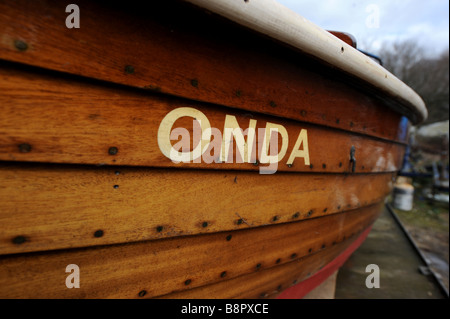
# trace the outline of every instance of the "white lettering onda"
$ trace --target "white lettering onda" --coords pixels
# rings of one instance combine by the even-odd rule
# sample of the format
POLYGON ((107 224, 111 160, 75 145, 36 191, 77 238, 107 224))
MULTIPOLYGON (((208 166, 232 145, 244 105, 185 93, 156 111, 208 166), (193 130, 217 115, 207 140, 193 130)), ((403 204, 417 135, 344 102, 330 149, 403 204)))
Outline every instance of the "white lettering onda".
MULTIPOLYGON (((158 131, 158 145, 163 155, 175 163, 198 163, 202 162, 207 163, 233 163, 233 142, 236 142, 236 163, 255 163, 270 164, 272 170, 266 170, 266 173, 274 173, 279 162, 283 160, 288 153, 289 136, 285 127, 280 124, 267 122, 265 128, 259 128, 256 133, 256 120, 250 119, 247 128, 242 129, 239 125, 235 116, 226 114, 223 130, 212 128, 206 115, 197 109, 188 107, 181 107, 171 111, 162 119, 158 131), (189 131, 183 127, 173 128, 176 121, 183 117, 189 117, 193 119, 193 136, 191 137, 189 131), (181 135, 181 140, 173 146, 171 141, 177 140, 181 135), (281 148, 278 147, 279 136, 281 139, 281 148), (260 146, 258 153, 256 148, 257 142, 260 146), (194 146, 191 151, 191 141, 194 146)), ((310 165, 310 160, 308 144, 308 134, 306 129, 301 129, 297 137, 295 145, 290 152, 286 164, 292 165, 296 159, 303 158, 303 165, 310 165)))

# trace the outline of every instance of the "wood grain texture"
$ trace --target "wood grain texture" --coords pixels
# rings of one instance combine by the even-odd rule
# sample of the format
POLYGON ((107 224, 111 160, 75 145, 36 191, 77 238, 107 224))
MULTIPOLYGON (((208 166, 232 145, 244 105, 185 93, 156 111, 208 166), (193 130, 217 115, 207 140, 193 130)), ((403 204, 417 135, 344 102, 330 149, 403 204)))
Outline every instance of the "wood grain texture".
POLYGON ((1 1, 0 6, 0 58, 21 63, 188 98, 287 118, 315 123, 396 141, 407 142, 407 137, 400 129, 402 116, 387 106, 394 102, 379 99, 371 92, 365 93, 359 88, 351 87, 348 79, 334 74, 332 69, 325 68, 315 61, 252 32, 199 10, 187 4, 170 1, 152 3, 152 11, 142 8, 140 3, 132 1, 126 7, 118 1, 98 2, 81 0, 77 3, 83 12, 81 29, 67 29, 64 23, 67 15, 64 3, 56 1, 22 1, 1 1))
MULTIPOLYGON (((257 120, 256 129, 265 128, 268 122, 282 125, 286 129, 288 140, 279 141, 279 149, 287 144, 287 153, 278 164, 277 171, 301 172, 344 173, 352 172, 353 163, 349 161, 351 148, 355 146, 355 173, 384 172, 394 172, 400 169, 405 148, 403 144, 395 143, 348 132, 285 119, 192 101, 91 83, 65 79, 39 73, 20 71, 15 67, 0 69, 0 82, 2 89, 0 97, 0 112, 4 115, 0 119, 0 160, 13 161, 115 165, 224 169, 238 169, 258 171, 260 167, 252 163, 238 163, 236 158, 230 163, 210 163, 203 157, 196 163, 174 163, 162 153, 158 144, 158 130, 162 121, 168 113, 177 108, 185 107, 197 109, 206 116, 212 128, 217 128, 224 136, 224 122, 227 115, 235 116, 240 127, 244 130, 249 127, 250 120, 257 120), (302 158, 295 159, 292 166, 288 166, 287 162, 302 129, 307 130, 310 164, 302 158), (111 156, 110 148, 115 148, 116 152, 111 156)), ((174 127, 183 127, 193 132, 193 118, 185 117, 175 122, 174 127)), ((219 151, 205 151, 211 159, 219 157, 219 151)), ((214 140, 210 146, 217 145, 220 151, 221 138, 214 140)), ((260 150, 262 145, 258 137, 256 149, 260 150)), ((377 123, 381 127, 386 123, 377 123)))
POLYGON ((290 222, 329 215, 369 205, 381 201, 392 189, 393 174, 343 175, 327 174, 289 174, 261 175, 256 172, 231 171, 227 172, 106 167, 100 168, 45 165, 13 165, 1 164, 0 169, 0 218, 2 227, 0 233, 0 254, 4 254, 130 242, 168 237, 225 231, 290 222), (99 238, 94 235, 99 229, 103 232, 99 238), (23 242, 17 243, 19 237, 23 242))
POLYGON ((318 252, 279 266, 269 268, 253 273, 241 276, 228 280, 183 291, 172 293, 157 297, 159 299, 247 299, 274 298, 278 296, 281 292, 290 287, 298 284, 314 275, 320 269, 329 263, 347 248, 353 241, 353 237, 318 252))
MULTIPOLYGON (((392 180, 402 163, 409 123, 393 109, 405 111, 395 98, 379 96, 338 71, 294 50, 190 5, 174 1, 155 2, 153 10, 146 11, 136 2, 78 0, 82 15, 81 29, 68 29, 65 25, 65 4, 55 0, 11 1, 0 1, 0 189, 0 298, 128 298, 182 296, 191 289, 192 297, 214 292, 218 297, 225 293, 224 287, 230 284, 229 296, 256 296, 276 281, 285 286, 293 277, 304 278, 337 255, 377 218, 384 198, 392 189, 392 180), (194 109, 205 115, 211 126, 223 132, 226 116, 234 116, 240 127, 246 130, 251 120, 257 121, 256 130, 272 123, 283 126, 289 139, 282 142, 288 151, 272 176, 259 174, 260 163, 174 163, 161 152, 158 130, 166 115, 180 107, 194 109), (290 166, 286 162, 303 130, 307 136, 310 163, 300 157, 290 166), (68 264, 77 264, 81 270, 81 289, 68 289, 65 284, 68 264), (240 281, 248 276, 250 280, 243 286, 240 281)), ((184 117, 175 123, 192 133, 192 119, 184 117)))
POLYGON ((131 244, 15 255, 0 256, 0 297, 5 298, 136 298, 145 291, 145 297, 153 297, 219 282, 279 265, 325 250, 339 243, 352 238, 372 224, 379 214, 382 203, 351 211, 297 222, 235 231, 142 242, 131 244), (65 270, 68 264, 77 264, 80 270, 80 288, 68 289, 64 283, 68 275, 65 270))

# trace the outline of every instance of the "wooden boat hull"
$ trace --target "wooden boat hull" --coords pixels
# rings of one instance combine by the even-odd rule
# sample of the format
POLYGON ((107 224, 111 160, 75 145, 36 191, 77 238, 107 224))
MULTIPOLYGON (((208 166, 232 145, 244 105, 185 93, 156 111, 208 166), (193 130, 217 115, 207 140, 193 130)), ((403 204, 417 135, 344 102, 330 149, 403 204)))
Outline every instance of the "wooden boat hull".
MULTIPOLYGON (((157 5, 144 15, 138 3, 126 8, 119 2, 78 1, 83 14, 81 29, 69 29, 62 23, 68 15, 57 1, 7 1, 0 3, 0 187, 0 298, 245 298, 294 296, 282 291, 296 283, 310 288, 314 274, 323 274, 344 260, 364 239, 377 217, 401 165, 407 141, 409 105, 402 96, 393 96, 306 53, 280 43, 191 5, 176 1, 157 5), (172 128, 183 128, 188 137, 188 158, 178 163, 171 155, 175 143, 183 141, 183 134, 171 139, 172 128), (66 266, 78 265, 81 279, 80 288, 68 288, 66 266), (229 128, 254 130, 254 143, 250 143, 250 133, 239 143, 237 135, 226 135, 229 128), (264 161, 265 146, 276 143, 277 163, 264 161), (231 158, 224 155, 227 144, 234 140, 231 158), (215 128, 214 139, 204 137, 205 130, 215 128), (265 134, 270 128, 278 130, 278 139, 265 134), (200 157, 191 150, 201 145, 200 157)), ((418 111, 409 118, 417 123, 423 114, 418 111)))

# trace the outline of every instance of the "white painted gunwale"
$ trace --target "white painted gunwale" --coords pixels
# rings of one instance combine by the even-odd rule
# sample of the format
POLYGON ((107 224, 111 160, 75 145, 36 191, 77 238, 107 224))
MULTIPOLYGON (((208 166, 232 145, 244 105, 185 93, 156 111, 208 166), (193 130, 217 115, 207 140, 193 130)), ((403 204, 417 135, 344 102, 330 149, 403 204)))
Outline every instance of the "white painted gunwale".
POLYGON ((394 99, 402 102, 407 117, 415 124, 422 122, 427 118, 428 114, 425 104, 417 93, 387 70, 365 55, 328 32, 296 13, 273 0, 184 0, 195 5, 224 17, 236 23, 287 44, 319 59, 355 77, 368 83, 394 99))

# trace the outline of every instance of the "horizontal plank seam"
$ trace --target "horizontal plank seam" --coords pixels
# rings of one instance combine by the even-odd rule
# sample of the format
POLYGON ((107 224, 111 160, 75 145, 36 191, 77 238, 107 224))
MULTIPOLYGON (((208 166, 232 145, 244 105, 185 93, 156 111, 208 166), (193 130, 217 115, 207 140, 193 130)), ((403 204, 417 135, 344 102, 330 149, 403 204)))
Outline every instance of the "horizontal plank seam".
POLYGON ((78 251, 99 249, 107 247, 117 247, 121 246, 145 243, 160 241, 167 241, 174 240, 178 238, 186 238, 204 236, 210 236, 216 234, 222 234, 236 232, 240 232, 263 227, 273 227, 285 225, 285 224, 298 223, 318 218, 325 218, 331 216, 335 216, 339 214, 344 214, 353 211, 371 207, 378 205, 384 200, 384 198, 376 202, 367 205, 349 209, 331 213, 321 216, 304 217, 303 219, 277 223, 273 224, 266 224, 237 229, 225 230, 210 232, 197 233, 192 235, 188 234, 162 238, 139 240, 126 242, 105 244, 77 247, 67 247, 44 250, 25 252, 21 252, 4 254, 0 254, 0 262, 2 259, 13 258, 19 256, 36 256, 45 255, 49 253, 74 252, 78 251))
MULTIPOLYGON (((1 62, 23 67, 30 70, 35 73, 43 73, 55 77, 62 77, 70 81, 83 82, 87 80, 94 85, 101 86, 105 86, 114 89, 121 89, 132 92, 140 93, 145 95, 174 98, 180 99, 184 101, 192 102, 192 101, 200 103, 204 106, 209 107, 217 107, 234 110, 245 110, 236 106, 224 105, 201 100, 191 99, 183 96, 161 92, 154 92, 144 88, 108 81, 61 71, 54 70, 18 62, 14 62, 7 60, 0 59, 1 62)), ((408 143, 389 139, 364 133, 331 126, 304 121, 299 120, 272 114, 253 111, 250 111, 256 114, 282 119, 286 119, 298 123, 303 123, 321 128, 350 134, 354 135, 367 137, 374 140, 394 144, 402 145, 406 146, 408 143)), ((25 70, 24 71, 29 72, 29 70, 25 70)))
MULTIPOLYGON (((290 264, 297 263, 305 260, 309 258, 330 248, 328 245, 326 248, 315 251, 308 254, 295 259, 292 259, 283 263, 275 264, 265 267, 258 271, 263 272, 273 269, 273 268, 286 266, 290 264)), ((225 280, 194 287, 191 288, 179 289, 166 294, 153 296, 150 298, 164 298, 164 296, 169 296, 174 293, 184 292, 191 289, 196 289, 211 286, 221 282, 232 280, 236 280, 236 279, 244 277, 254 273, 255 272, 247 272, 249 273, 244 273, 234 277, 231 277, 225 280)), ((343 240, 336 243, 338 244, 342 244, 355 241, 355 238, 359 233, 356 233, 352 236, 350 236, 343 240)), ((373 224, 373 220, 369 225, 364 228, 360 233, 361 233, 365 230, 369 228, 373 224)), ((314 276, 314 275, 321 270, 319 268, 316 272, 311 274, 310 277, 314 276)), ((302 279, 299 283, 309 278, 309 277, 302 279)))

